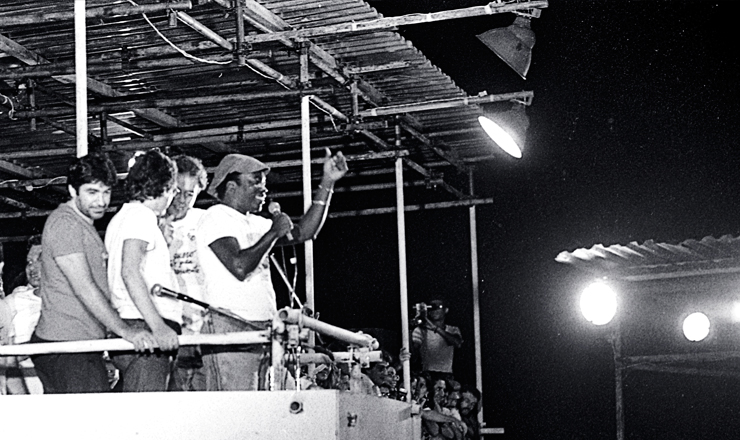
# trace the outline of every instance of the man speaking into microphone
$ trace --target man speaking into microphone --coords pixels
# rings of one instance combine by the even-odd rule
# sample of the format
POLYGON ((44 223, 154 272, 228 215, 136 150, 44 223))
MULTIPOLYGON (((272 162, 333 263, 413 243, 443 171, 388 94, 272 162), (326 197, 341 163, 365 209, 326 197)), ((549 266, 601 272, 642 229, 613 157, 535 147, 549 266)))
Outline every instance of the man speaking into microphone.
MULTIPOLYGON (((321 182, 314 194, 311 207, 296 224, 274 204, 271 210, 272 220, 256 215, 262 210, 267 194, 266 179, 269 169, 267 165, 249 156, 229 153, 219 164, 207 192, 221 202, 208 209, 199 223, 197 237, 199 257, 205 280, 205 301, 217 307, 229 309, 245 321, 238 320, 212 313, 204 326, 203 333, 222 333, 261 330, 268 328, 277 310, 275 295, 270 276, 269 253, 275 245, 296 244, 315 238, 324 223, 335 183, 347 173, 347 163, 341 152, 332 156, 327 148, 321 182)), ((206 386, 209 391, 224 390, 258 390, 260 360, 267 347, 253 345, 248 347, 204 347, 203 359, 206 372, 206 386)))

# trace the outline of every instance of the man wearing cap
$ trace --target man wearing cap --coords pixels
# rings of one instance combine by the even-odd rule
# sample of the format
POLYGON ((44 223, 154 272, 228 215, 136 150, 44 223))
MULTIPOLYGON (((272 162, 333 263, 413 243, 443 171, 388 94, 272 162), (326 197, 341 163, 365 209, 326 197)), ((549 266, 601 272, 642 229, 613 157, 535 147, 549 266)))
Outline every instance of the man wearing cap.
MULTIPOLYGON (((244 320, 240 321, 212 313, 203 328, 203 333, 219 333, 261 330, 268 328, 277 310, 275 295, 271 280, 268 254, 275 245, 302 243, 316 236, 324 223, 335 183, 348 171, 346 161, 341 152, 333 156, 327 148, 321 182, 314 196, 312 205, 296 225, 283 213, 275 213, 270 220, 255 214, 261 211, 267 195, 266 180, 269 167, 252 157, 238 154, 227 155, 218 166, 207 192, 222 202, 206 210, 198 227, 198 255, 205 278, 206 292, 205 301, 214 306, 229 309, 244 320)), ((266 348, 252 345, 245 348, 221 347, 203 347, 207 390, 258 390, 260 362, 266 348)))

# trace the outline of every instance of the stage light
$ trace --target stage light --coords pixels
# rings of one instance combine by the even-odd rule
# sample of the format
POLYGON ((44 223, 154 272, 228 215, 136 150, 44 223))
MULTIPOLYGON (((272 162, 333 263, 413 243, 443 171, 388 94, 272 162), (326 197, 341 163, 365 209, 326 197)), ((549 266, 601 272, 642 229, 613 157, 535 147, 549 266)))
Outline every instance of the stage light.
POLYGON ((490 115, 491 116, 479 116, 478 121, 487 134, 500 148, 513 157, 517 158, 521 158, 526 140, 526 131, 529 125, 529 121, 525 111, 525 105, 515 102, 509 111, 490 115))
POLYGON ((530 26, 530 21, 528 17, 517 16, 513 24, 505 28, 500 28, 492 29, 484 33, 477 35, 477 38, 514 70, 518 74, 525 80, 531 63, 532 53, 532 49, 535 43, 535 35, 530 26))
POLYGON ((685 336, 689 341, 696 342, 704 340, 708 336, 711 325, 707 316, 703 313, 699 312, 695 312, 685 318, 683 324, 683 331, 685 336))
POLYGON ((599 326, 608 324, 614 318, 617 308, 617 303, 616 294, 604 281, 596 281, 585 288, 581 295, 580 302, 580 306, 582 314, 587 320, 595 325, 599 326))

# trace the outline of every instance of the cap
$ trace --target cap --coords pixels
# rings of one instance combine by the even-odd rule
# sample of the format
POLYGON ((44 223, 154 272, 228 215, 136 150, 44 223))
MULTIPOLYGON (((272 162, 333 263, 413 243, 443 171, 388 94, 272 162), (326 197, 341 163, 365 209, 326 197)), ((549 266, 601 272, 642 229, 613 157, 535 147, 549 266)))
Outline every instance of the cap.
POLYGON ((214 172, 214 176, 208 188, 207 192, 212 196, 217 197, 216 193, 216 189, 230 173, 235 172, 245 174, 249 174, 261 171, 270 172, 269 166, 254 158, 246 155, 238 154, 229 154, 223 158, 214 172))

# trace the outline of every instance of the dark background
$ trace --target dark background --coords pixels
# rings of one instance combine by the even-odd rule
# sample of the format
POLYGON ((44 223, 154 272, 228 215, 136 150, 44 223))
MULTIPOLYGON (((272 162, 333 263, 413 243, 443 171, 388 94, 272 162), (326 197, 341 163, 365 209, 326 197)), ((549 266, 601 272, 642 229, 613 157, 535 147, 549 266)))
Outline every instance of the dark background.
MULTIPOLYGON (((494 198, 494 204, 477 207, 480 270, 485 419, 489 427, 505 427, 506 434, 494 438, 559 439, 610 439, 616 437, 612 354, 607 331, 586 325, 577 308, 578 294, 589 277, 553 260, 563 250, 652 239, 675 243, 691 238, 738 234, 739 96, 740 65, 736 23, 740 5, 730 1, 553 1, 531 25, 537 37, 528 78, 525 82, 475 38, 475 34, 513 22, 512 14, 404 27, 398 30, 469 94, 533 90, 536 97, 528 111, 530 119, 529 140, 522 159, 501 158, 478 166, 476 193, 494 198)), ((395 215, 329 220, 316 243, 316 303, 323 320, 350 328, 380 327, 400 333, 398 265, 395 215)), ((633 372, 625 378, 626 438, 657 439, 738 438, 739 380, 633 372)), ((408 280, 410 305, 440 294, 454 303, 447 322, 460 326, 467 342, 456 360, 456 374, 465 381, 475 383, 470 270, 468 211, 464 208, 406 214, 408 280)), ((480 1, 428 1, 400 0, 370 2, 386 16, 451 9, 486 4, 480 1)), ((393 194, 388 195, 387 206, 393 206, 393 194)))

